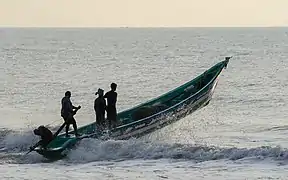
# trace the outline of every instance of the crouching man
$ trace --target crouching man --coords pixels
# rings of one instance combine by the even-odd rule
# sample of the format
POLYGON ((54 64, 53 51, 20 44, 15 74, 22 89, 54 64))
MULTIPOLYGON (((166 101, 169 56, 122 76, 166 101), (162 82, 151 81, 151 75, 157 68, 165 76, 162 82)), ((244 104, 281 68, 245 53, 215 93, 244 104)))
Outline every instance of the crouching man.
POLYGON ((53 139, 53 133, 47 128, 43 126, 40 126, 36 129, 34 129, 34 134, 41 137, 41 140, 33 146, 29 148, 31 149, 29 150, 32 150, 36 148, 36 147, 40 145, 41 147, 46 148, 46 147, 53 139))

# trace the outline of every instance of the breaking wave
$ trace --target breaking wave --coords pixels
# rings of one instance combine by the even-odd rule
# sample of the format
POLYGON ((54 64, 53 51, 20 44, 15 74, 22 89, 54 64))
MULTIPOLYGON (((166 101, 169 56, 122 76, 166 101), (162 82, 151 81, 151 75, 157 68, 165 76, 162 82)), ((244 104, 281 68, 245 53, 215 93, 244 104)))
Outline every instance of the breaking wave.
POLYGON ((20 152, 28 149, 33 143, 37 142, 38 138, 36 137, 35 136, 32 131, 25 130, 21 131, 10 131, 6 130, 8 131, 1 131, 1 137, 0 148, 0 152, 11 152, 15 153, 16 152, 20 152))
MULTIPOLYGON (((148 160, 159 159, 169 159, 190 160, 198 162, 217 160, 238 160, 248 158, 254 158, 259 160, 270 159, 278 161, 279 160, 288 160, 288 150, 279 146, 275 147, 265 146, 254 148, 223 148, 215 146, 211 146, 195 144, 166 143, 152 140, 145 141, 142 139, 116 140, 111 140, 103 141, 95 139, 83 139, 76 148, 71 150, 66 158, 60 162, 77 163, 86 163, 96 161, 112 161, 140 159, 148 160)), ((49 162, 35 152, 33 152, 26 156, 24 156, 30 146, 37 142, 38 138, 34 136, 31 130, 21 131, 17 131, 1 130, 0 155, 0 163, 32 163, 49 162)))
POLYGON ((71 151, 68 156, 67 161, 78 163, 82 163, 94 161, 113 160, 143 159, 174 159, 193 160, 199 162, 215 160, 227 159, 232 160, 237 160, 247 158, 253 158, 262 159, 271 158, 275 160, 283 160, 288 159, 288 150, 280 147, 274 147, 266 146, 255 148, 221 148, 213 146, 196 145, 188 144, 170 144, 158 142, 154 142, 148 141, 144 142, 136 139, 132 139, 125 141, 116 141, 112 140, 104 141, 89 139, 84 139, 76 149, 71 151))
MULTIPOLYGON (((3 152, 11 152, 15 153, 25 151, 32 145, 39 141, 39 137, 36 137, 33 133, 33 127, 32 129, 28 128, 17 131, 6 129, 0 129, 0 153, 3 152)), ((56 127, 52 127, 46 126, 50 129, 54 131, 56 127)), ((57 126, 56 129, 58 128, 57 126)))

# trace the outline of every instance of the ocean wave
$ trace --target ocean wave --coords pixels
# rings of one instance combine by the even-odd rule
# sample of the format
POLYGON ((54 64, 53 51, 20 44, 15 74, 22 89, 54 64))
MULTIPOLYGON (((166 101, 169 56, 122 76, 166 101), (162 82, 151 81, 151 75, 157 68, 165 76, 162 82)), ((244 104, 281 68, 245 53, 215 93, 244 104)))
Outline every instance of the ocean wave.
POLYGON ((232 160, 236 160, 253 157, 258 159, 262 159, 271 158, 275 160, 283 160, 288 159, 288 150, 280 147, 281 146, 275 147, 265 146, 254 148, 222 148, 214 146, 210 146, 186 144, 172 144, 157 142, 148 141, 144 142, 140 140, 135 139, 131 139, 126 141, 116 141, 112 140, 104 141, 89 139, 87 139, 82 141, 76 149, 71 151, 68 156, 67 161, 71 162, 80 163, 84 163, 94 161, 113 160, 140 159, 174 159, 193 160, 199 162, 225 159, 232 160))
MULTIPOLYGON (((12 130, 3 128, 1 129, 0 130, 0 153, 3 152, 11 152, 16 153, 18 152, 27 151, 29 148, 31 146, 38 142, 40 140, 38 136, 35 136, 33 132, 33 128, 27 128, 19 130, 12 130)), ((44 127, 46 127, 52 131, 53 132, 57 131, 59 127, 60 126, 56 126, 48 125, 44 127)))
MULTIPOLYGON (((227 159, 233 161, 248 158, 264 159, 283 160, 288 160, 288 150, 279 146, 275 147, 265 146, 254 148, 227 148, 197 144, 166 143, 153 140, 134 139, 124 140, 108 140, 104 141, 90 138, 92 139, 83 139, 74 149, 70 150, 67 157, 63 159, 63 163, 85 163, 99 161, 142 159, 146 160, 163 159, 191 160, 198 162, 227 159)), ((29 155, 25 155, 31 145, 35 144, 39 139, 30 130, 24 131, 13 131, 5 130, 6 134, 1 131, 0 133, 5 134, 0 143, 0 163, 6 162, 11 163, 41 163, 45 161, 45 158, 35 152, 30 153, 29 155)))
POLYGON ((270 128, 266 128, 260 131, 260 132, 271 131, 287 131, 288 129, 288 125, 285 125, 281 126, 275 126, 270 128))
MULTIPOLYGON (((0 151, 5 152, 21 152, 26 150, 29 149, 30 146, 36 143, 39 138, 38 138, 34 135, 32 131, 28 131, 22 130, 24 131, 11 131, 7 132, 4 136, 1 136, 0 149, 0 151)), ((4 133, 0 132, 2 133, 1 135, 4 133)))

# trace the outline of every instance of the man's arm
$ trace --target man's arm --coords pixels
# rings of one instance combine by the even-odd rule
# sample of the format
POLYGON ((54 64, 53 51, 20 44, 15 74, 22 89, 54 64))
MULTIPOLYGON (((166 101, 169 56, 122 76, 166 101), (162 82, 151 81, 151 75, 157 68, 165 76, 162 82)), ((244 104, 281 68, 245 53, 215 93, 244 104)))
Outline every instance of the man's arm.
POLYGON ((69 98, 69 103, 71 106, 71 110, 72 112, 75 108, 75 110, 80 108, 78 107, 80 106, 77 107, 73 105, 70 99, 69 98))
POLYGON ((40 141, 35 144, 35 145, 30 147, 30 150, 33 150, 37 147, 42 143, 42 140, 40 140, 40 141))
POLYGON ((115 95, 113 99, 113 104, 116 105, 117 99, 117 93, 115 91, 115 95))
POLYGON ((74 109, 78 109, 79 108, 73 105, 72 106, 73 111, 74 109))

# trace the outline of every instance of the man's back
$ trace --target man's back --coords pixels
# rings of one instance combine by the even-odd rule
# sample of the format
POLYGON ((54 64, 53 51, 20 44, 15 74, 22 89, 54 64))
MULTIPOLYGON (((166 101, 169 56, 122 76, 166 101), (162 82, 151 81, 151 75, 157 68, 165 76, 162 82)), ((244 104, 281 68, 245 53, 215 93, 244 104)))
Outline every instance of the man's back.
POLYGON ((96 98, 94 104, 94 108, 96 112, 105 112, 106 104, 104 97, 103 96, 101 97, 96 98))
POLYGON ((41 131, 40 129, 41 135, 40 133, 41 139, 49 141, 53 139, 53 133, 48 129, 44 127, 40 127, 41 131))
POLYGON ((61 111, 61 116, 69 116, 67 115, 71 112, 73 112, 73 107, 69 97, 66 97, 66 96, 62 98, 61 102, 62 106, 61 111))
POLYGON ((52 139, 53 141, 53 133, 47 128, 43 126, 39 126, 38 128, 34 130, 34 134, 40 136, 41 138, 41 145, 47 145, 52 139))
POLYGON ((107 98, 107 105, 108 107, 112 107, 112 106, 116 107, 117 95, 118 94, 114 91, 110 91, 106 93, 104 97, 105 98, 107 98))

